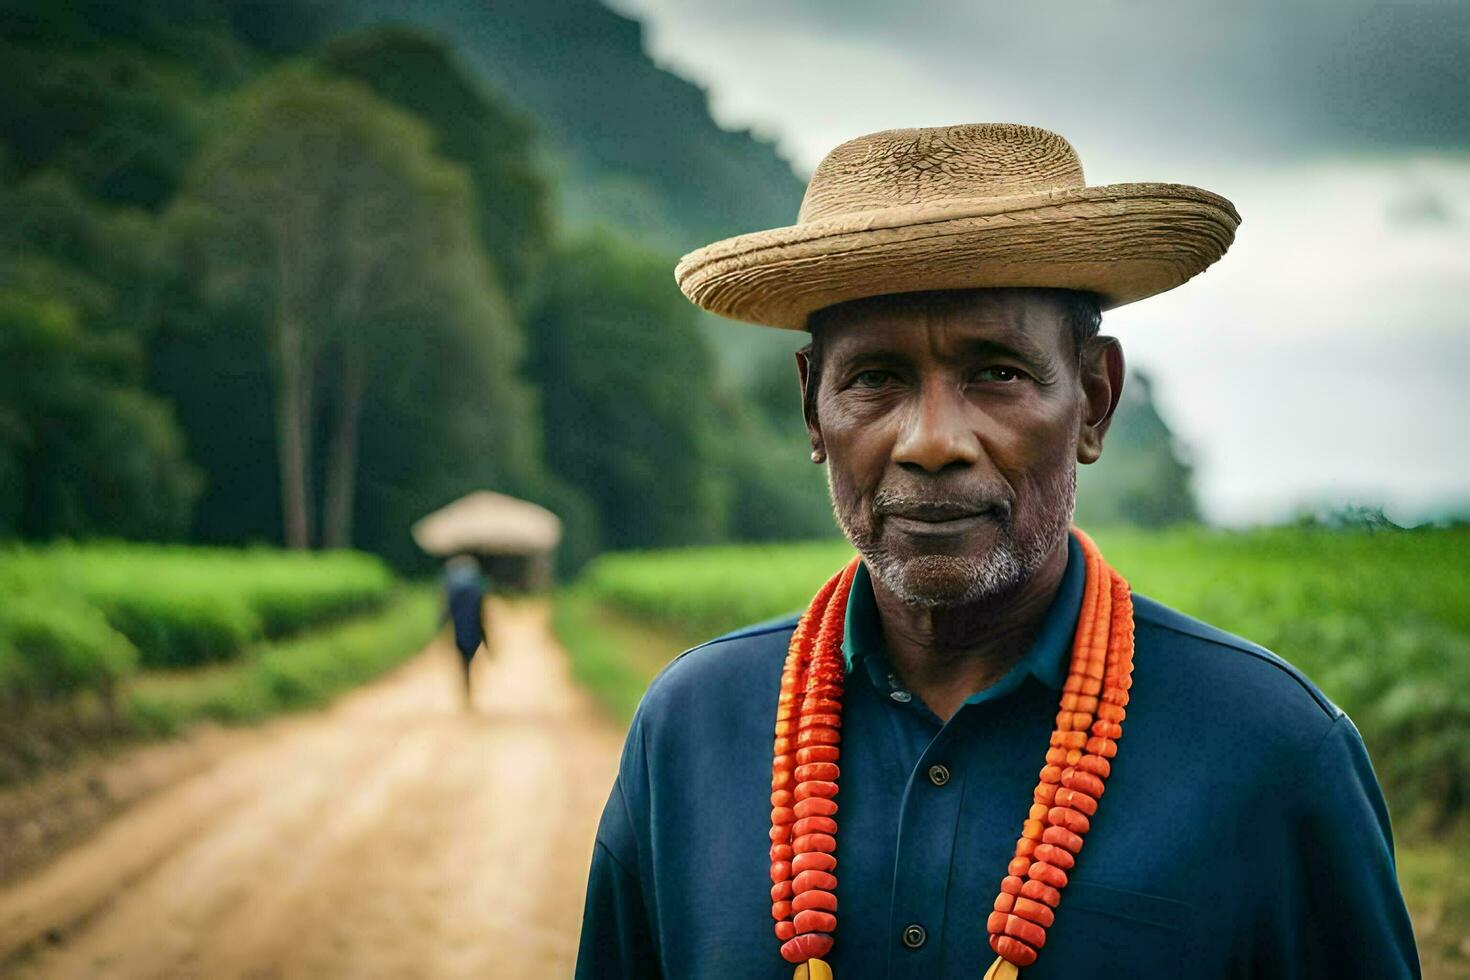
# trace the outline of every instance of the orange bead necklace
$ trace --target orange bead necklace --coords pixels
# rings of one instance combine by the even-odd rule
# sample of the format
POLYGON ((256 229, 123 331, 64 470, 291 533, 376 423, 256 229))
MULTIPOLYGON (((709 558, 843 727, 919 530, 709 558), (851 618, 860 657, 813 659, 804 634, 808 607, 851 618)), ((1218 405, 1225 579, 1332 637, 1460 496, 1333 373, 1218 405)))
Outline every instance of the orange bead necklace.
MULTIPOLYGON (((1085 586, 1067 680, 1032 804, 986 924, 991 948, 999 955, 985 975, 986 980, 1008 980, 1036 960, 1103 793, 1126 714, 1133 664, 1133 619, 1130 589, 1125 579, 1108 565, 1089 536, 1073 527, 1084 554, 1085 586)), ((795 628, 783 669, 776 721, 772 775, 770 847, 772 914, 783 957, 796 965, 795 980, 830 980, 833 972, 822 958, 831 950, 837 921, 836 833, 842 697, 846 666, 842 645, 847 602, 859 560, 855 558, 817 593, 795 628)))

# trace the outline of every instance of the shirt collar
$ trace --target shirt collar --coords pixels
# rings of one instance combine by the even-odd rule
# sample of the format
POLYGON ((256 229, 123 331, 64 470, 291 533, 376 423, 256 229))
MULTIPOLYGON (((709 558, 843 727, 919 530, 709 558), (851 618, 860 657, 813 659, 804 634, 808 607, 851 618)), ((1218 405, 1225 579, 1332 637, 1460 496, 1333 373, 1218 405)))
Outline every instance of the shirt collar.
MULTIPOLYGON (((992 687, 974 696, 969 700, 988 699, 1008 693, 1019 685, 1026 675, 1033 676, 1050 688, 1062 690, 1070 667, 1071 649, 1085 584, 1085 564, 1081 549, 1074 535, 1069 532, 1067 564, 1056 594, 1025 657, 992 687)), ((854 577, 845 614, 843 649, 849 674, 867 657, 886 662, 881 624, 867 566, 860 561, 854 577)))

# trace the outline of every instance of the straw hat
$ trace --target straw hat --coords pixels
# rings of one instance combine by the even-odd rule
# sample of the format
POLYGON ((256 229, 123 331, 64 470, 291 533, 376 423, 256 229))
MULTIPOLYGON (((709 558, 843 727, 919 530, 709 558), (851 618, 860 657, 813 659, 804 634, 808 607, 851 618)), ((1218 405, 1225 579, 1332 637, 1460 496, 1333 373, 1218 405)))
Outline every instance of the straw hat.
POLYGON ((1063 137, 1041 128, 1010 124, 971 124, 945 127, 881 131, 843 143, 824 157, 810 181, 795 225, 722 240, 684 256, 674 272, 682 292, 699 307, 733 319, 788 329, 805 329, 808 313, 838 302, 882 294, 928 290, 1012 286, 1057 287, 1094 291, 1106 310, 1174 288, 1203 271, 1224 254, 1241 219, 1229 199, 1189 185, 1137 182, 1086 187, 1078 155, 1063 137))

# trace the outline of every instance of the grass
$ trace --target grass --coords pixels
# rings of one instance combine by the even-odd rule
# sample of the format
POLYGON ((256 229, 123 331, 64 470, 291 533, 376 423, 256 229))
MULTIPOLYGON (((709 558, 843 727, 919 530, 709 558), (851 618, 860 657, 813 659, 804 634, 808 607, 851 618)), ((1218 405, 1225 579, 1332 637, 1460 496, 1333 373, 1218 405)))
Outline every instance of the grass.
POLYGON ((96 691, 84 691, 69 698, 37 703, 23 714, 0 712, 0 786, 30 779, 42 771, 62 766, 82 753, 113 748, 147 738, 171 735, 201 720, 231 725, 253 723, 278 713, 326 704, 335 696, 396 666, 424 647, 436 633, 438 590, 429 585, 398 588, 378 609, 279 641, 257 643, 234 660, 187 670, 148 670, 119 682, 106 698, 96 691))
POLYGON ((264 548, 234 549, 124 543, 59 544, 0 547, 0 590, 7 604, 44 604, 57 610, 53 619, 66 618, 66 607, 92 607, 136 649, 139 663, 146 667, 192 666, 229 659, 260 640, 278 638, 373 607, 385 599, 395 580, 384 564, 373 556, 352 552, 291 552, 264 548))
POLYGON ((1470 863, 1463 858, 1470 845, 1470 834, 1461 833, 1453 840, 1431 841, 1412 841, 1397 847, 1397 865, 1400 881, 1413 921, 1425 978, 1470 980, 1470 863))
POLYGON ((853 552, 845 542, 822 541, 797 543, 613 553, 596 558, 584 571, 580 584, 592 598, 633 617, 666 626, 682 633, 707 638, 802 608, 814 592, 853 552))
POLYGON ((614 717, 624 722, 629 721, 649 681, 674 655, 692 644, 669 628, 653 626, 608 608, 585 591, 569 590, 557 596, 554 608, 554 630, 570 652, 574 679, 594 695, 614 717))
POLYGON ((124 690, 125 711, 138 731, 168 734, 198 720, 232 724, 250 723, 279 712, 323 705, 336 695, 379 675, 423 648, 435 631, 438 594, 432 586, 419 586, 401 590, 380 609, 345 622, 282 641, 260 645, 237 662, 188 672, 167 672, 142 675, 124 690))

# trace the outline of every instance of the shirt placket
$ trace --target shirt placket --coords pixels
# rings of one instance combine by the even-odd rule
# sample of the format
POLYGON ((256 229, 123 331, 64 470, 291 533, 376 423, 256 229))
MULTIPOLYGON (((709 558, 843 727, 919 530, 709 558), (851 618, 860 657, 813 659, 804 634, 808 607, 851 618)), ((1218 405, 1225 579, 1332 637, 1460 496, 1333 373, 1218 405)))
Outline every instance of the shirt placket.
POLYGON ((901 807, 896 843, 890 923, 889 976, 911 976, 926 972, 937 972, 940 967, 948 899, 948 889, 966 770, 955 749, 956 723, 942 726, 930 710, 901 687, 895 678, 889 682, 893 721, 904 726, 920 726, 936 733, 920 753, 909 774, 901 807))

